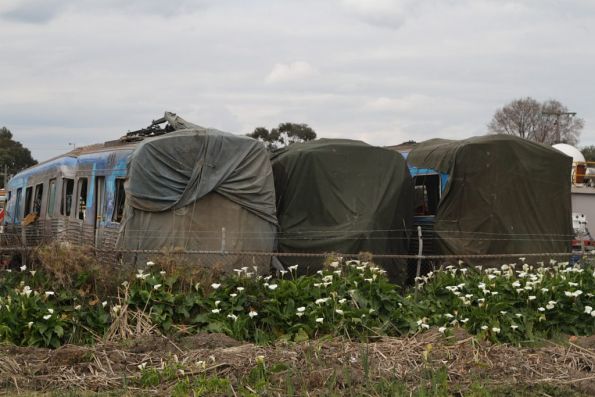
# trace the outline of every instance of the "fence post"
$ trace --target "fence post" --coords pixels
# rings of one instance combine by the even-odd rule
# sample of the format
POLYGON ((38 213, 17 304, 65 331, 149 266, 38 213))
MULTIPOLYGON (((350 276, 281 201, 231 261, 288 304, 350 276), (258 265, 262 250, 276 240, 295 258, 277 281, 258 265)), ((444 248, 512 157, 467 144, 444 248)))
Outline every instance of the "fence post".
POLYGON ((221 230, 221 252, 222 254, 225 252, 226 240, 226 231, 225 227, 222 227, 221 230))
POLYGON ((422 259, 423 247, 422 230, 421 226, 417 226, 418 242, 417 266, 416 273, 415 283, 416 297, 417 295, 418 286, 419 282, 419 279, 421 271, 421 263, 422 259))
POLYGON ((27 253, 28 255, 27 248, 27 244, 26 225, 23 225, 23 222, 21 222, 21 242, 22 246, 21 257, 21 264, 26 267, 27 265, 27 253))

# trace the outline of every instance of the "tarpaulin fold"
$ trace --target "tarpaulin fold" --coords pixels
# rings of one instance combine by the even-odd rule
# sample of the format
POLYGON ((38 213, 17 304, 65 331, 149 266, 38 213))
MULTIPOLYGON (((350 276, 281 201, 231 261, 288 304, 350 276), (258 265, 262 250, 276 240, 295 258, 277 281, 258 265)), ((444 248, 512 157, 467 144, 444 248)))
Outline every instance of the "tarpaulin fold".
POLYGON ((126 210, 118 242, 119 246, 137 249, 183 248, 187 250, 272 251, 277 225, 273 176, 268 152, 262 144, 253 139, 195 125, 171 113, 166 113, 165 118, 174 131, 158 136, 144 139, 129 157, 127 178, 125 183, 126 199, 126 210))
POLYGON ((193 125, 175 116, 172 127, 183 128, 174 132, 147 139, 140 143, 130 158, 126 191, 129 205, 139 210, 156 212, 184 207, 212 192, 218 193, 267 221, 276 223, 274 198, 275 194, 269 157, 263 145, 257 141, 248 137, 235 135, 213 129, 207 129, 193 125))

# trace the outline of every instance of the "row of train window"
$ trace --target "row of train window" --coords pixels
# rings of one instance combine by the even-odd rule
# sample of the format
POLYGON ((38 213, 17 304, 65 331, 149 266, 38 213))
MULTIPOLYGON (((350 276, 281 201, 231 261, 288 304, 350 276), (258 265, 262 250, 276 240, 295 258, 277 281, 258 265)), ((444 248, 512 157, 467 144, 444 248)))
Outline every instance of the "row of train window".
MULTIPOLYGON (((440 182, 439 175, 432 174, 414 176, 416 211, 416 215, 435 215, 440 197, 440 182)), ((75 213, 72 212, 75 180, 70 178, 63 178, 60 206, 60 215, 68 217, 74 216, 81 220, 85 220, 88 189, 88 178, 77 178, 77 202, 75 213)), ((43 199, 44 183, 35 185, 35 191, 32 186, 26 187, 25 198, 24 216, 34 213, 39 217, 41 213, 41 204, 43 199)), ((125 200, 124 179, 116 178, 114 208, 111 222, 120 222, 122 218, 125 200)), ((105 188, 104 177, 96 177, 96 195, 97 209, 96 218, 103 220, 103 215, 105 199, 105 188)), ((49 195, 47 195, 46 218, 53 218, 56 198, 56 179, 49 179, 49 195)), ((18 188, 16 194, 16 219, 20 219, 20 208, 22 188, 18 188)), ((10 190, 8 199, 10 202, 11 194, 10 190)))
MULTIPOLYGON (((73 197, 75 197, 75 180, 70 178, 62 178, 62 188, 59 199, 60 200, 59 215, 67 217, 74 217, 84 221, 86 216, 88 193, 88 178, 78 178, 77 182, 76 199, 76 207, 73 208, 73 197)), ((42 204, 44 197, 44 183, 41 183, 34 186, 30 186, 25 189, 25 199, 23 211, 21 213, 22 188, 18 188, 16 192, 15 205, 15 220, 25 217, 31 214, 41 216, 42 204)), ((115 181, 114 208, 111 220, 113 222, 121 222, 125 202, 124 179, 118 177, 115 181)), ((96 186, 95 192, 96 210, 96 219, 103 220, 103 216, 105 209, 105 181, 104 177, 100 176, 95 178, 96 186)), ((56 216, 57 184, 56 178, 49 180, 48 187, 49 194, 45 195, 47 202, 45 209, 45 218, 52 218, 56 216)), ((11 201, 12 191, 9 191, 8 201, 11 201)))

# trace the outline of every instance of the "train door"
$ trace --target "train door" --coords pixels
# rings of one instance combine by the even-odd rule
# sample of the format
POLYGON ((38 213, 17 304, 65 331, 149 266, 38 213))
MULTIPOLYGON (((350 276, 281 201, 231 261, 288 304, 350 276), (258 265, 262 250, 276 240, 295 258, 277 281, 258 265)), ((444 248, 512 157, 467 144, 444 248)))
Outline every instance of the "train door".
POLYGON ((441 197, 440 174, 421 174, 414 177, 415 189, 415 203, 416 207, 415 212, 415 216, 433 216, 437 215, 438 205, 441 197))
POLYGON ((100 238, 100 233, 101 224, 104 220, 105 206, 105 176, 97 176, 95 179, 95 188, 94 186, 95 195, 94 199, 95 205, 94 224, 95 246, 99 248, 100 238))
POLYGON ((60 210, 60 214, 69 217, 71 216, 73 200, 74 184, 74 179, 68 178, 63 178, 62 186, 62 190, 60 210))

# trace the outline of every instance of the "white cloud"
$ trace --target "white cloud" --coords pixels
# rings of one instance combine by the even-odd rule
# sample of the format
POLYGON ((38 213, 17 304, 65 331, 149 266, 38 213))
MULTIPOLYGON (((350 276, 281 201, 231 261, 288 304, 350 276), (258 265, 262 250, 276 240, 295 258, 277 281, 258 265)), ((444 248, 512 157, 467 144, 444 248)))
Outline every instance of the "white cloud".
POLYGON ((302 80, 311 77, 317 73, 315 69, 307 62, 301 61, 297 61, 287 64, 277 63, 266 77, 264 82, 271 84, 291 81, 302 80))
POLYGON ((443 114, 453 112, 471 111, 475 105, 471 102, 453 97, 441 97, 419 94, 413 94, 397 98, 382 97, 370 99, 365 102, 363 106, 363 111, 378 112, 395 112, 413 114, 416 116, 431 112, 435 114, 439 113, 443 114))
POLYGON ((412 108, 413 104, 418 98, 424 96, 414 96, 409 98, 409 100, 405 99, 400 99, 384 97, 375 98, 368 101, 364 104, 364 109, 372 111, 404 111, 412 108))
POLYGON ((391 28, 395 29, 401 27, 405 22, 410 13, 420 0, 417 2, 413 0, 342 0, 342 4, 348 12, 364 22, 373 25, 391 28))
POLYGON ((166 17, 170 17, 181 14, 190 14, 194 12, 202 11, 217 0, 169 0, 166 4, 161 0, 103 0, 99 1, 93 0, 12 0, 0 5, 0 16, 6 19, 28 23, 46 23, 65 13, 73 13, 81 15, 115 14, 113 13, 151 14, 166 17))
POLYGON ((590 50, 595 32, 595 2, 572 0, 562 3, 552 0, 400 0, 269 1, 265 0, 173 0, 165 5, 162 0, 0 0, 0 126, 6 125, 41 161, 68 149, 68 141, 81 144, 114 139, 126 131, 143 127, 169 109, 198 124, 239 133, 248 133, 258 126, 273 127, 284 121, 309 123, 320 136, 362 139, 378 146, 437 137, 464 137, 483 133, 494 111, 512 99, 529 95, 541 100, 556 98, 587 121, 580 145, 595 144, 595 95, 590 84, 595 54, 590 50))

